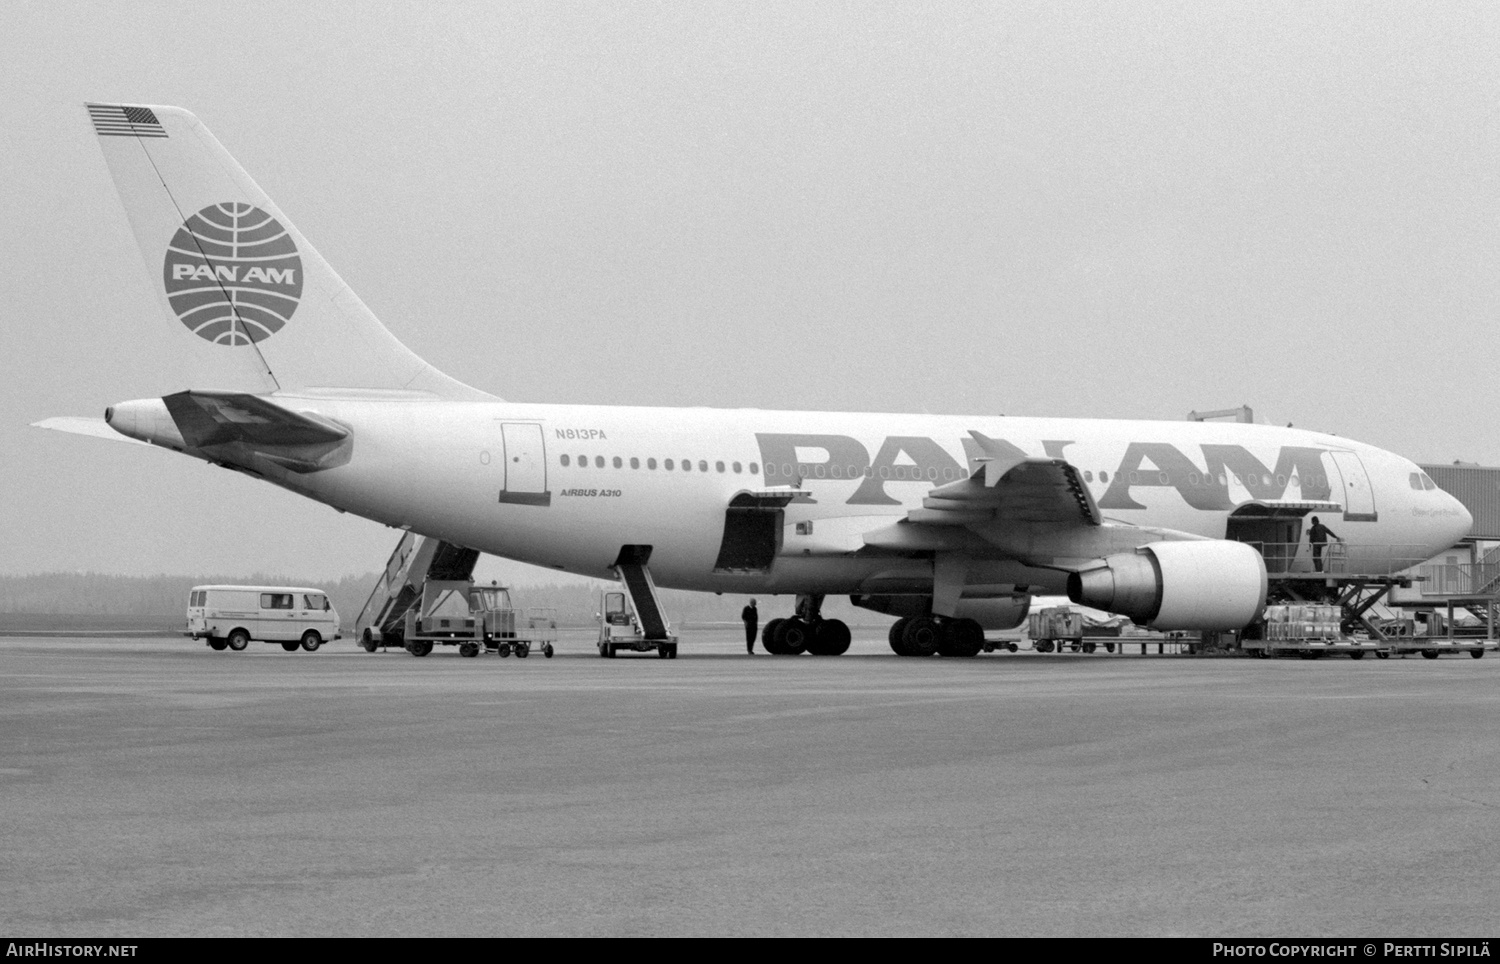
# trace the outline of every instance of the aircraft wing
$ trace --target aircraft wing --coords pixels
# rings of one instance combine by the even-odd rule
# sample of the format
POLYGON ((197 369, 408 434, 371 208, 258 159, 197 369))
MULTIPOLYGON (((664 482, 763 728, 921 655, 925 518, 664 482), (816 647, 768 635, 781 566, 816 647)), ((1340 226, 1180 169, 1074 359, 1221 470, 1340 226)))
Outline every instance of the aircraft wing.
POLYGON ((1194 538, 1182 534, 1105 522, 1079 470, 1064 459, 1028 455, 1013 444, 970 431, 981 454, 971 459, 976 466, 968 478, 931 489, 920 508, 911 509, 903 520, 863 534, 863 543, 871 549, 902 552, 925 551, 983 556, 999 555, 1043 567, 1077 570, 1113 552, 1135 548, 1147 530, 1161 539, 1194 538))
POLYGON ((1029 456, 1008 441, 990 439, 974 430, 970 432, 983 454, 972 460, 979 465, 968 478, 931 489, 921 508, 909 511, 907 521, 914 524, 947 526, 991 522, 1049 523, 1058 527, 1099 526, 1102 521, 1097 505, 1077 468, 1063 459, 1029 456))

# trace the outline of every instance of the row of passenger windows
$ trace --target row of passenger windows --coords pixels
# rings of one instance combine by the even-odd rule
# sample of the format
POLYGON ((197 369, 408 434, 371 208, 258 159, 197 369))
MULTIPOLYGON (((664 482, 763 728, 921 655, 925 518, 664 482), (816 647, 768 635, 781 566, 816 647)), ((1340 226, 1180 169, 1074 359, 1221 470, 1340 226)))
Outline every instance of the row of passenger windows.
MULTIPOLYGON (((820 463, 806 466, 789 463, 771 464, 765 466, 767 480, 780 476, 787 478, 848 479, 879 476, 882 480, 909 481, 954 481, 966 477, 963 469, 951 466, 941 469, 930 467, 925 470, 918 466, 881 466, 878 471, 872 467, 827 465, 820 463)), ((1193 486, 1227 486, 1231 478, 1238 485, 1257 485, 1257 476, 1221 473, 1216 477, 1206 473, 1191 472, 1187 477, 1187 484, 1193 486)), ((1129 472, 1130 485, 1151 484, 1152 475, 1161 485, 1172 485, 1168 472, 1129 472)), ((1283 475, 1274 476, 1275 484, 1284 487, 1289 483, 1326 487, 1328 483, 1326 476, 1312 476, 1301 480, 1283 475)), ((593 456, 592 463, 595 468, 603 469, 610 465, 617 469, 625 468, 626 460, 617 455, 607 462, 605 456, 593 456)), ((738 462, 715 461, 713 465, 715 472, 741 474, 747 467, 738 462)), ((666 459, 660 463, 664 470, 694 471, 694 461, 666 459)), ((1411 479, 1412 488, 1434 488, 1435 484, 1424 475, 1413 473, 1411 479)), ((590 467, 590 456, 580 455, 576 457, 577 468, 590 467)), ((697 472, 710 472, 709 461, 700 459, 696 461, 697 472)), ((560 463, 564 468, 575 464, 575 458, 562 453, 560 463)), ((644 465, 649 471, 658 469, 658 459, 647 458, 644 465)), ((1270 487, 1274 478, 1267 474, 1259 477, 1259 484, 1270 487)), ((640 458, 628 459, 630 469, 639 470, 642 465, 640 458)), ((1093 470, 1084 470, 1084 481, 1091 483, 1096 480, 1093 470)), ((1108 483, 1111 475, 1106 471, 1099 471, 1098 482, 1108 483)), ((758 463, 750 462, 747 471, 753 475, 759 472, 758 463)))
MULTIPOLYGON (((722 473, 732 470, 733 474, 742 474, 746 469, 745 465, 738 461, 727 464, 723 461, 717 461, 713 463, 715 472, 722 473)), ((602 469, 610 464, 617 469, 625 468, 626 460, 616 455, 608 464, 604 456, 593 456, 593 466, 602 469)), ((664 459, 661 464, 662 468, 669 471, 675 470, 679 467, 679 463, 672 459, 664 459)), ((576 465, 582 469, 590 466, 590 457, 580 454, 576 459, 576 465)), ((680 470, 686 472, 694 471, 694 461, 684 458, 680 463, 680 470)), ((705 473, 710 471, 708 460, 696 461, 697 471, 705 473)), ((658 459, 648 457, 645 461, 645 467, 649 470, 656 470, 658 466, 658 459)), ((642 461, 638 458, 633 457, 628 460, 630 469, 639 470, 642 466, 642 461)), ((564 468, 574 464, 574 459, 564 453, 560 458, 560 463, 564 468)), ((750 462, 747 470, 751 474, 758 474, 759 468, 758 463, 750 462)))
MULTIPOLYGON (((1188 486, 1227 486, 1231 479, 1238 485, 1262 485, 1268 487, 1273 484, 1273 477, 1268 474, 1259 476, 1221 473, 1216 477, 1207 473, 1190 472, 1186 479, 1188 486)), ((1296 485, 1310 485, 1314 487, 1325 487, 1329 484, 1326 476, 1299 477, 1282 474, 1274 477, 1274 483, 1284 488, 1290 483, 1296 485)), ((1152 484, 1153 476, 1160 485, 1171 485, 1171 474, 1166 472, 1147 472, 1128 472, 1129 483, 1133 485, 1142 484, 1152 484)), ((1098 480, 1103 483, 1109 483, 1109 472, 1099 471, 1098 480)), ((1094 472, 1086 469, 1084 476, 1086 482, 1094 482, 1094 472)))

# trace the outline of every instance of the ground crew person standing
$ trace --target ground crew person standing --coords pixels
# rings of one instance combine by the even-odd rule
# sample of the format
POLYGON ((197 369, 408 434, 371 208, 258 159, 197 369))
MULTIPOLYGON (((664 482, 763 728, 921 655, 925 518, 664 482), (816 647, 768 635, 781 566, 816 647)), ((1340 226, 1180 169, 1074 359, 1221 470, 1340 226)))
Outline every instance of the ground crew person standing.
POLYGON ((1308 537, 1312 552, 1315 571, 1323 572, 1323 552, 1329 536, 1339 543, 1343 541, 1332 530, 1322 524, 1317 516, 1311 518, 1312 524, 1308 533, 1308 537))
POLYGON ((756 607, 756 600, 752 598, 742 611, 741 617, 744 623, 746 638, 747 654, 753 654, 758 625, 758 611, 756 607))

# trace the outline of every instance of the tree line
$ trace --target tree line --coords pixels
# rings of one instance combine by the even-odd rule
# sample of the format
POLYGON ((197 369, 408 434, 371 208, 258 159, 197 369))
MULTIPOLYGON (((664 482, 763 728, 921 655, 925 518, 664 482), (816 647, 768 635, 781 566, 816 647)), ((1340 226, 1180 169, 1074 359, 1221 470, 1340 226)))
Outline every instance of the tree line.
MULTIPOLYGON (((224 584, 313 587, 326 592, 337 609, 346 632, 350 632, 380 574, 374 571, 325 582, 283 574, 183 576, 168 575, 130 576, 93 573, 46 573, 26 575, 0 575, 0 613, 23 614, 157 617, 175 622, 183 617, 190 589, 196 585, 224 584)), ((600 582, 592 584, 552 584, 519 586, 512 589, 513 605, 524 608, 538 607, 554 609, 563 625, 592 625, 599 608, 601 590, 615 585, 600 582)), ((749 596, 661 590, 662 604, 674 624, 736 624, 749 596)), ((887 618, 852 607, 846 599, 829 599, 823 608, 826 615, 839 617, 854 625, 884 625, 887 618)), ((791 615, 793 598, 760 596, 759 605, 761 624, 773 617, 791 615)))

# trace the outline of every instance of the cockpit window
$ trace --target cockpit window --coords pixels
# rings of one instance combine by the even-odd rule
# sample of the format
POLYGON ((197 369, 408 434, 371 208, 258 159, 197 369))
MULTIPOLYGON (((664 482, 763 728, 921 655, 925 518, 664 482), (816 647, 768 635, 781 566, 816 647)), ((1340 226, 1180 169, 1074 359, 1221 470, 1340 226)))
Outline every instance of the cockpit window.
POLYGON ((1436 484, 1426 473, 1421 473, 1420 477, 1425 490, 1432 490, 1437 488, 1436 484))
POLYGON ((1424 489, 1422 479, 1423 477, 1421 473, 1411 473, 1409 476, 1409 483, 1412 489, 1420 491, 1424 489))

